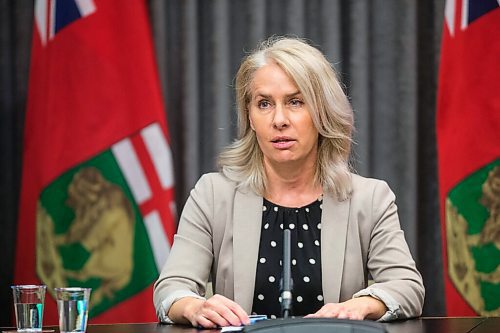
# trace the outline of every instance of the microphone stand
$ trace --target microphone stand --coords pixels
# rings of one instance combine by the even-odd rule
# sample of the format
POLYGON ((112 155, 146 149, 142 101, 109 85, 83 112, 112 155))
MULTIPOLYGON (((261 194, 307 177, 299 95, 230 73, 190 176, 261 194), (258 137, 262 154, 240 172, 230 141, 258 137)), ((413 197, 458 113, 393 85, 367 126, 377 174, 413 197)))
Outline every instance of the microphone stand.
POLYGON ((332 318, 302 318, 292 317, 292 306, 293 300, 292 296, 293 282, 291 275, 291 231, 285 228, 283 236, 283 253, 282 274, 280 282, 280 289, 281 299, 280 303, 281 307, 282 320, 272 320, 264 321, 257 325, 251 325, 247 326, 243 329, 243 333, 267 333, 302 332, 327 333, 340 332, 363 333, 387 333, 386 329, 382 324, 369 321, 362 321, 332 318))
POLYGON ((292 305, 292 295, 293 283, 291 275, 291 231, 285 228, 283 236, 283 267, 281 283, 280 282, 281 288, 281 310, 283 318, 287 318, 291 315, 292 305))

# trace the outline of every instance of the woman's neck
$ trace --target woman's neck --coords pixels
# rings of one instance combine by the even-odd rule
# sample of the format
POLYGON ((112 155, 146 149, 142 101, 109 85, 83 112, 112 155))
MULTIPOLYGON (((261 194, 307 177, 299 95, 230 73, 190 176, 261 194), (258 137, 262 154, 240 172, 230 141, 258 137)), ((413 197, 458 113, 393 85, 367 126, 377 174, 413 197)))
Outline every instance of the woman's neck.
POLYGON ((315 166, 305 166, 301 168, 290 166, 281 166, 277 168, 266 164, 265 171, 266 169, 267 184, 264 196, 266 199, 276 204, 287 207, 300 207, 311 203, 320 197, 322 193, 322 185, 315 182, 315 166))

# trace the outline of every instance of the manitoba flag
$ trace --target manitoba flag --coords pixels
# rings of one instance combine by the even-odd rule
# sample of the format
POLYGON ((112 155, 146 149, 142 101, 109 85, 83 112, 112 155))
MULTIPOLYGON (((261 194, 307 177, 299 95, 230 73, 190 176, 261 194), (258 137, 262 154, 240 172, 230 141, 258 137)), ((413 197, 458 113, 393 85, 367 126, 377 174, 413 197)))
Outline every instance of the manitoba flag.
POLYGON ((500 80, 500 9, 498 0, 448 0, 446 4, 439 81, 437 126, 439 176, 441 215, 443 238, 446 304, 447 314, 451 316, 473 315, 500 316, 500 80))
POLYGON ((46 284, 49 294, 45 302, 44 325, 57 324, 57 311, 53 296, 54 287, 76 286, 92 288, 90 307, 90 323, 156 321, 152 300, 152 285, 168 255, 175 228, 172 159, 145 1, 139 0, 115 1, 99 0, 36 0, 35 5, 35 20, 32 47, 29 89, 25 127, 22 184, 14 282, 21 284, 46 284))

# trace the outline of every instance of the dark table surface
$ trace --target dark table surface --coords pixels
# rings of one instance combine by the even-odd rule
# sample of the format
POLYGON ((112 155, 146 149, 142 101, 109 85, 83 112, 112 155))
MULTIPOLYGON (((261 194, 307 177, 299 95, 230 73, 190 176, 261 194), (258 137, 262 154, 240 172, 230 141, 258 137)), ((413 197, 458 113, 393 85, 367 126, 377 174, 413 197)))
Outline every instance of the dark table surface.
MULTIPOLYGON (((464 333, 468 332, 473 333, 500 333, 500 317, 485 318, 481 317, 462 317, 458 318, 442 317, 428 317, 388 323, 383 324, 389 333, 464 333)), ((87 328, 87 333, 219 333, 221 330, 201 330, 190 327, 177 325, 164 325, 155 323, 121 324, 92 324, 91 321, 87 328)), ((60 333, 56 327, 47 327, 43 329, 54 329, 54 333, 60 333)), ((2 328, 2 331, 7 331, 11 332, 12 328, 2 328)))

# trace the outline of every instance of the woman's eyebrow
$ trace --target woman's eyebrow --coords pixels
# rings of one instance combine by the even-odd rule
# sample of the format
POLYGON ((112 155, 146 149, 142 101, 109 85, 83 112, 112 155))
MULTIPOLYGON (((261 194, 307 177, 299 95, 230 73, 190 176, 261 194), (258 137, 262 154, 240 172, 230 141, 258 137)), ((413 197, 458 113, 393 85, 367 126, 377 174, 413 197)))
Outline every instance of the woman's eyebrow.
MULTIPOLYGON (((256 99, 254 98, 262 97, 266 99, 272 99, 272 96, 264 93, 261 93, 257 92, 253 98, 256 99)), ((296 91, 285 95, 286 98, 294 97, 298 95, 301 95, 301 93, 300 91, 296 91)))

